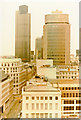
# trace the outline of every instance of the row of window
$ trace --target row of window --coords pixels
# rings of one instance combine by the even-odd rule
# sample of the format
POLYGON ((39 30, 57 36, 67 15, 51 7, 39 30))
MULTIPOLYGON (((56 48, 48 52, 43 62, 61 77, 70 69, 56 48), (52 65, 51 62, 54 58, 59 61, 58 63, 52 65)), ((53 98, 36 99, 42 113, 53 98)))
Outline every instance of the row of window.
MULTIPOLYGON (((53 114, 51 113, 47 114, 49 113, 31 113, 31 118, 52 118, 53 116, 53 114)), ((58 118, 58 113, 55 113, 55 118, 58 118)), ((29 118, 29 114, 26 113, 26 118, 29 118)))
MULTIPOLYGON (((64 106, 64 110, 74 110, 74 106, 64 106)), ((81 106, 76 106, 76 110, 81 110, 81 106)))
POLYGON ((65 76, 67 77, 63 76, 57 76, 57 79, 61 78, 62 79, 71 79, 75 78, 76 79, 78 77, 74 76, 69 77, 65 76))
POLYGON ((62 97, 81 97, 81 93, 64 93, 63 92, 62 97))
POLYGON ((11 64, 7 63, 2 63, 1 66, 16 66, 18 64, 16 63, 9 63, 11 64))
POLYGON ((60 87, 60 90, 81 90, 81 87, 60 87))
MULTIPOLYGON (((45 97, 41 96, 41 97, 38 96, 34 97, 35 96, 31 97, 32 100, 53 100, 53 96, 52 98, 52 96, 48 97, 47 96, 45 97)), ((57 100, 58 100, 58 95, 57 97, 56 95, 54 99, 57 100)), ((26 97, 26 101, 27 100, 31 99, 28 97, 26 97)))
POLYGON ((74 75, 78 74, 75 72, 69 71, 71 72, 62 72, 58 73, 62 75, 63 74, 76 74, 74 75))
MULTIPOLYGON (((32 110, 40 110, 38 109, 45 110, 52 110, 52 103, 47 104, 49 103, 39 103, 41 104, 37 103, 36 104, 34 103, 30 104, 32 105, 31 108, 32 106, 32 110)), ((26 110, 29 110, 30 108, 29 104, 27 102, 26 104, 26 110)), ((58 103, 55 103, 55 109, 58 110, 58 103)))
MULTIPOLYGON (((64 104, 74 104, 74 100, 64 100, 64 104)), ((76 104, 81 104, 81 100, 76 100, 76 104)))

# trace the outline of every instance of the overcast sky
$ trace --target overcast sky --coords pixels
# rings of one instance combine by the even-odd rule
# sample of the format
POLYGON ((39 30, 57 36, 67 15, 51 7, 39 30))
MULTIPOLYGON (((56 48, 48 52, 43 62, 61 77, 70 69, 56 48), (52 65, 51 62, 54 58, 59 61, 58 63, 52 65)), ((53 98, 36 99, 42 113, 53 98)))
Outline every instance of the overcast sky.
POLYGON ((15 55, 15 12, 19 9, 19 5, 28 5, 28 12, 31 13, 31 47, 33 51, 35 47, 35 40, 37 37, 41 37, 43 34, 43 27, 46 13, 47 14, 52 12, 50 11, 55 11, 57 9, 63 11, 63 13, 69 14, 69 22, 71 25, 71 53, 75 54, 76 49, 80 48, 79 47, 79 1, 77 0, 40 0, 42 1, 38 0, 39 1, 35 0, 4 0, 2 1, 0 0, 0 55, 15 55))

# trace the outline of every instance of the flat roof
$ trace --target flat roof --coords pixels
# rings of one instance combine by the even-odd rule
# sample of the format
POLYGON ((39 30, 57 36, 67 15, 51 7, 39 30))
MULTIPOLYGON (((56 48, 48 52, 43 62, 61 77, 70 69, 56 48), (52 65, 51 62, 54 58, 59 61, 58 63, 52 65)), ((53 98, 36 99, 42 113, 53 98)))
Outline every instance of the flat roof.
POLYGON ((57 88, 55 88, 51 86, 42 86, 32 85, 28 85, 30 86, 25 86, 24 88, 24 92, 59 92, 61 91, 57 88))
POLYGON ((70 79, 62 79, 56 80, 58 79, 54 80, 50 80, 50 83, 55 84, 81 84, 81 80, 77 79, 72 80, 70 79))
POLYGON ((21 61, 21 58, 11 58, 13 59, 9 58, 0 58, 0 62, 2 63, 6 63, 9 62, 7 63, 12 62, 17 62, 21 61))

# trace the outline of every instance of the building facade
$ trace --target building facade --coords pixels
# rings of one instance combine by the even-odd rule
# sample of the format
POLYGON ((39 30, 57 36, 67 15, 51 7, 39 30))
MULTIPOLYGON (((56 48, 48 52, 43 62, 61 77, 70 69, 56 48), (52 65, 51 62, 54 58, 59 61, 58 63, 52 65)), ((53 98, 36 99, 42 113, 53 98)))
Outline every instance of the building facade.
POLYGON ((39 37, 41 38, 36 38, 35 43, 35 53, 36 59, 42 59, 43 57, 43 37, 39 37))
POLYGON ((78 81, 77 79, 75 80, 68 80, 64 79, 66 80, 54 80, 51 82, 55 88, 59 88, 61 91, 61 118, 81 118, 81 83, 78 78, 78 81))
POLYGON ((8 76, 10 75, 5 74, 1 69, 0 72, 0 112, 1 114, 7 111, 8 112, 9 112, 11 105, 13 101, 13 79, 8 76))
POLYGON ((22 96, 22 118, 61 118, 61 93, 59 89, 56 89, 51 86, 37 85, 30 85, 23 87, 22 96))
POLYGON ((37 72, 38 75, 42 75, 46 77, 48 79, 56 79, 56 67, 53 66, 53 60, 48 59, 50 60, 46 59, 48 60, 41 59, 40 60, 36 60, 37 72))
POLYGON ((62 79, 67 79, 65 80, 71 79, 75 79, 73 80, 79 79, 79 67, 77 66, 72 66, 64 65, 60 65, 57 67, 56 74, 56 78, 61 80, 62 79))
POLYGON ((59 65, 70 64, 70 31, 69 16, 68 14, 63 14, 58 11, 54 12, 55 13, 45 15, 45 25, 43 27, 43 58, 49 59, 53 59, 53 64, 55 65, 59 65))
POLYGON ((18 95, 21 94, 22 90, 22 88, 25 84, 26 86, 26 80, 27 82, 26 77, 26 69, 24 69, 24 66, 21 60, 22 59, 16 58, 11 59, 13 58, 1 58, 0 61, 0 68, 6 73, 4 74, 8 74, 12 79, 13 77, 13 93, 14 95, 18 95))
POLYGON ((21 58, 23 62, 29 62, 30 60, 31 54, 30 56, 31 52, 30 54, 31 46, 31 15, 32 14, 28 13, 28 6, 24 5, 20 6, 19 7, 19 11, 16 11, 15 24, 15 55, 17 58, 21 58))

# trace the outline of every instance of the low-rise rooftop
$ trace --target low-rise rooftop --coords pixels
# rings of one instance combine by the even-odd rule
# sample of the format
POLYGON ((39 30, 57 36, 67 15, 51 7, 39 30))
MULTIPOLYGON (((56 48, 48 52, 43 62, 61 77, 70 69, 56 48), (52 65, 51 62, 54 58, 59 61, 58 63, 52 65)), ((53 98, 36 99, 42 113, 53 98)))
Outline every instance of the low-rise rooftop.
POLYGON ((52 87, 53 86, 44 86, 32 85, 28 85, 30 86, 25 86, 23 90, 25 91, 23 92, 60 92, 60 89, 52 87))

